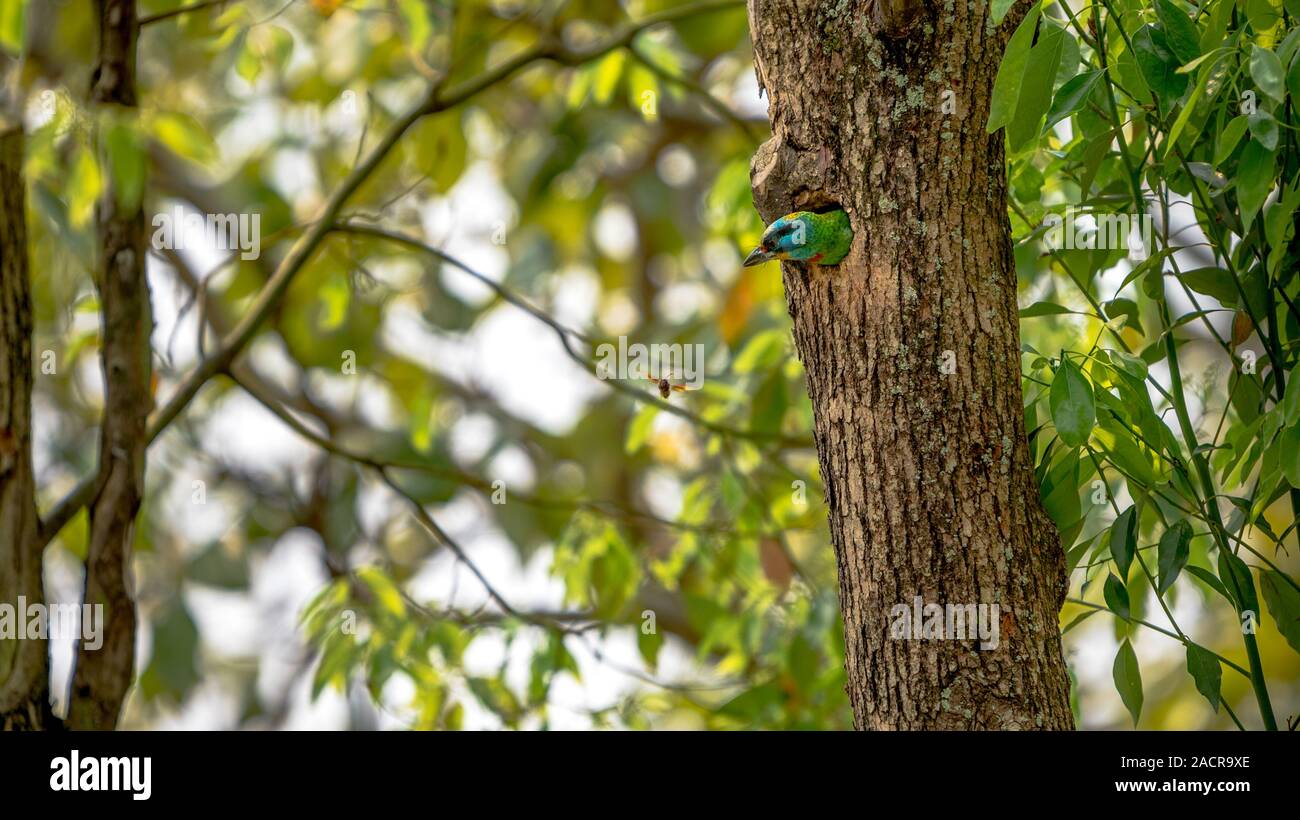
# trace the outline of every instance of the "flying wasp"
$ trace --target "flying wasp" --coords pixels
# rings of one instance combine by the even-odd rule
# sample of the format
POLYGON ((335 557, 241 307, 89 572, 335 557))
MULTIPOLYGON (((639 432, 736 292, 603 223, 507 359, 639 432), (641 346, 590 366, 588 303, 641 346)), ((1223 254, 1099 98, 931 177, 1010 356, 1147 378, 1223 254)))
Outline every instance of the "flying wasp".
POLYGON ((650 375, 646 375, 646 379, 655 383, 661 398, 667 400, 670 396, 672 392, 684 392, 693 389, 685 384, 675 383, 665 377, 657 378, 650 375))

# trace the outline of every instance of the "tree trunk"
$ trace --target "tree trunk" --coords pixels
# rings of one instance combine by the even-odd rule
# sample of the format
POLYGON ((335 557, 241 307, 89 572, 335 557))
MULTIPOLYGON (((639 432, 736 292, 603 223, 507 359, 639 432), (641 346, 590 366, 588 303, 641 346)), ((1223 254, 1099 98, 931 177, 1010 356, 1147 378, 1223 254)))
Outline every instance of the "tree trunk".
MULTIPOLYGON (((104 642, 97 652, 79 646, 67 723, 74 729, 113 729, 133 676, 136 617, 130 577, 131 546, 135 520, 143 494, 147 438, 147 418, 152 406, 151 334, 153 325, 145 267, 144 220, 139 202, 124 208, 110 183, 96 207, 99 261, 96 273, 102 312, 101 358, 105 385, 105 408, 102 422, 97 492, 89 508, 89 532, 85 603, 104 606, 104 642)), ((136 107, 135 64, 137 24, 135 0, 99 0, 99 52, 90 96, 101 112, 130 116, 136 107)))
POLYGON ((839 267, 782 265, 797 350, 805 366, 833 544, 837 555, 845 634, 847 691, 859 729, 1072 729, 1058 618, 1067 583, 1057 531, 1040 504, 1023 424, 1016 282, 1007 211, 1003 135, 985 133, 991 89, 1009 32, 1023 11, 990 30, 986 2, 925 4, 918 0, 748 0, 758 81, 768 96, 773 135, 754 155, 752 177, 756 206, 766 222, 789 211, 838 204, 849 213, 855 232, 854 249, 839 267), (911 610, 918 595, 925 605, 999 605, 998 646, 982 652, 977 641, 891 638, 898 604, 911 610))
MULTIPOLYGON (((39 522, 35 498, 35 483, 31 453, 32 339, 32 320, 25 212, 25 184, 22 171, 24 138, 17 105, 0 128, 0 604, 16 608, 43 604, 42 551, 38 537, 39 522)), ((15 634, 13 639, 0 639, 0 730, 40 730, 58 725, 49 704, 47 642, 15 634)))

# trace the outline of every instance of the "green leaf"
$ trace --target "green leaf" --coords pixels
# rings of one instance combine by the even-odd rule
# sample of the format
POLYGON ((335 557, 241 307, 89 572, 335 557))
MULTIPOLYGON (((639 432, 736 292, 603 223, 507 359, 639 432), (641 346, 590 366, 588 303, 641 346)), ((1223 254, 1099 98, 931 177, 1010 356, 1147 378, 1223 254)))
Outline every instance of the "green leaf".
POLYGON ((466 681, 471 692, 483 707, 494 713, 508 726, 514 727, 522 717, 523 707, 515 693, 499 678, 468 677, 466 681))
POLYGON ((1182 96, 1188 83, 1188 76, 1176 72, 1180 63, 1168 45, 1165 33, 1153 26, 1146 24, 1132 38, 1135 57, 1143 78, 1165 111, 1170 110, 1172 104, 1182 96))
POLYGON ((625 444, 625 453, 630 456, 638 452, 648 439, 655 419, 659 412, 660 408, 652 404, 644 404, 629 424, 625 444))
POLYGON ((1108 355, 1113 365, 1123 372, 1141 381, 1147 378, 1149 367, 1145 361, 1138 357, 1122 351, 1108 350, 1108 355))
POLYGON ((242 551, 233 552, 220 542, 214 542, 189 561, 185 573, 189 581, 229 590, 247 590, 250 580, 250 573, 247 559, 242 551))
POLYGON ((762 381, 753 395, 750 417, 750 424, 753 429, 772 432, 780 430, 789 402, 786 387, 786 377, 780 369, 773 369, 762 381))
POLYGON ((1182 109, 1169 131, 1169 135, 1165 142, 1164 156, 1168 156, 1175 148, 1181 135, 1195 110, 1201 95, 1206 91, 1211 75, 1211 71, 1205 70, 1200 72, 1198 81, 1187 101, 1182 105, 1182 109))
POLYGON ((1098 70, 1080 74, 1067 81, 1058 89, 1048 112, 1044 128, 1050 128, 1056 123, 1070 116, 1082 107, 1101 79, 1103 72, 1098 70))
POLYGON ((1168 45, 1179 62, 1185 64, 1191 62, 1200 55, 1197 30, 1195 25, 1186 13, 1169 0, 1156 0, 1155 6, 1157 17, 1164 32, 1168 45))
POLYGON ((736 357, 733 368, 738 373, 745 374, 757 371, 763 371, 773 368, 785 358, 787 330, 781 329, 770 329, 755 334, 736 357))
POLYGON ((612 617, 618 615, 637 590, 641 577, 640 568, 635 558, 624 541, 613 527, 607 527, 598 543, 588 547, 592 559, 590 577, 597 601, 596 612, 603 616, 612 617))
POLYGON ((295 42, 293 36, 288 29, 274 25, 264 27, 266 31, 264 48, 267 59, 273 62, 277 69, 282 70, 287 66, 292 55, 295 42))
POLYGON ((1103 304, 1106 318, 1112 320, 1123 317, 1123 326, 1132 328, 1141 334, 1146 335, 1141 322, 1141 312, 1136 302, 1126 297, 1119 297, 1103 304))
MULTIPOLYGON (((348 278, 341 274, 329 275, 318 291, 325 308, 318 327, 324 331, 337 330, 346 320, 353 290, 348 278)), ((427 448, 428 441, 416 444, 419 449, 427 448)))
POLYGON ((1251 135, 1265 148, 1272 152, 1276 149, 1279 137, 1279 130, 1277 121, 1270 113, 1261 108, 1257 110, 1248 117, 1248 121, 1251 135))
POLYGON ((374 596, 375 601, 383 611, 398 618, 404 617, 406 613, 406 607, 399 589, 389 576, 381 570, 375 567, 362 567, 356 571, 356 575, 369 589, 374 596))
MULTIPOLYGON (((1081 53, 1078 39, 1067 29, 1062 41, 1062 52, 1055 77, 1053 81, 1053 87, 1058 88, 1080 72, 1081 53)), ((1084 70, 1090 69, 1091 65, 1085 65, 1084 70)), ((1066 25, 1063 21, 1061 25, 1066 25)))
POLYGON ((1037 302, 1029 306, 1020 310, 1019 313, 1020 318, 1031 318, 1052 315, 1071 314, 1076 312, 1061 305, 1049 302, 1037 302))
POLYGON ((1259 609, 1252 578, 1248 567, 1245 562, 1230 551, 1220 548, 1218 562, 1219 577, 1236 606, 1238 613, 1249 612, 1258 613, 1259 609))
POLYGON ((990 14, 992 24, 995 26, 1001 23, 1009 11, 1015 4, 1018 0, 992 0, 990 14))
POLYGON ((1231 119, 1219 134, 1214 159, 1214 165, 1222 165, 1230 156, 1247 130, 1248 120, 1246 116, 1240 115, 1231 119))
POLYGON ((250 85, 255 84, 262 70, 262 62, 255 48, 251 37, 245 36, 243 46, 239 52, 234 65, 236 73, 246 82, 250 85))
POLYGON ((1193 576, 1221 595, 1227 601, 1232 602, 1232 597, 1228 590, 1214 574, 1203 568, 1194 565, 1190 565, 1185 568, 1187 573, 1193 576))
POLYGON ((1288 71, 1286 79, 1287 86, 1293 100, 1300 100, 1300 59, 1293 58, 1288 71))
POLYGON ((1292 426, 1300 422, 1300 373, 1290 378, 1287 383, 1282 404, 1283 421, 1286 426, 1292 426))
POLYGON ((1055 462, 1045 476, 1040 487, 1044 507, 1052 518, 1062 530, 1078 521, 1081 515, 1080 488, 1078 469, 1080 461, 1077 450, 1072 448, 1055 462))
POLYGON ((1178 73, 1183 74, 1189 74, 1197 69, 1208 60, 1217 57, 1215 52, 1206 53, 1179 67, 1178 73))
POLYGON ((1262 92, 1277 101, 1281 102, 1285 94, 1283 67, 1278 57, 1272 50, 1256 44, 1252 49, 1250 61, 1250 71, 1251 77, 1262 92))
POLYGON ((155 138, 174 154, 183 159, 202 165, 214 162, 218 156, 218 151, 215 143, 207 131, 192 117, 178 112, 158 112, 150 118, 149 127, 155 138))
POLYGON ((1236 178, 1238 191, 1238 201, 1244 229, 1248 230, 1255 216, 1259 211, 1273 185, 1275 161, 1273 153, 1261 144, 1258 140, 1252 139, 1247 144, 1242 154, 1236 178))
POLYGON ((1091 385, 1077 364, 1065 358, 1056 373, 1050 391, 1050 409, 1053 422, 1062 441, 1069 446, 1081 446, 1086 443, 1096 421, 1095 403, 1091 385))
POLYGON ((1031 48, 1015 113, 1007 128, 1008 145, 1012 151, 1017 151, 1030 144, 1041 132, 1040 125, 1051 103, 1052 85, 1060 62, 1065 34, 1064 29, 1054 24, 1045 24, 1038 40, 1031 48))
POLYGON ((1300 652, 1300 593, 1290 581, 1278 571, 1270 569, 1261 573, 1260 588, 1269 611, 1278 628, 1289 644, 1296 652, 1300 652))
POLYGON ((1271 276, 1276 277, 1286 256, 1295 227, 1294 215, 1300 206, 1300 186, 1287 189, 1268 209, 1265 216, 1264 229, 1267 247, 1271 249, 1267 260, 1268 272, 1271 276))
POLYGON ((79 147, 71 165, 65 191, 67 203, 68 218, 74 226, 80 227, 89 223, 93 214, 96 201, 102 190, 103 181, 99 166, 92 151, 85 146, 79 147))
POLYGON ((417 170, 430 178, 440 192, 447 192, 459 178, 466 166, 468 147, 465 130, 457 114, 449 113, 440 117, 426 117, 413 128, 410 138, 406 142, 408 154, 417 170))
POLYGON ((409 40, 410 47, 417 53, 423 53, 433 32, 433 25, 430 15, 430 6, 423 0, 398 0, 397 6, 403 29, 409 40))
POLYGON ((1205 267, 1182 272, 1179 278, 1188 288, 1197 293, 1212 297, 1225 306, 1232 306, 1236 304, 1238 299, 1238 291, 1230 273, 1217 267, 1205 267))
POLYGON ((1108 573, 1103 588, 1103 596, 1108 608, 1126 622, 1131 618, 1130 599, 1127 589, 1123 582, 1114 575, 1108 573))
POLYGON ((1132 432, 1113 418, 1108 416, 1100 419, 1093 438, 1109 459, 1124 473, 1137 481, 1144 486, 1150 487, 1161 479, 1160 463, 1155 454, 1143 444, 1139 443, 1132 432))
POLYGON ((1135 728, 1141 713, 1143 701, 1142 683, 1138 661, 1129 641, 1125 639, 1119 648, 1113 664, 1112 674, 1113 680, 1122 702, 1133 718, 1135 728))
MULTIPOLYGON (((29 0, 0 0, 0 46, 13 55, 17 55, 22 51, 25 27, 25 10, 29 0)), ((1012 3, 1007 3, 1008 8, 1012 3)))
POLYGON ((991 133, 1009 124, 1016 112, 1029 55, 1041 8, 1035 4, 1013 34, 1004 53, 995 81, 986 131, 991 133))
POLYGON ((1121 579, 1127 579, 1136 548, 1136 539, 1137 519, 1135 506, 1130 506, 1121 513, 1112 524, 1110 531, 1109 545, 1111 554, 1116 563, 1121 579))
POLYGON ((1214 654, 1194 643, 1188 643, 1187 648, 1187 669, 1193 678, 1196 688, 1209 702, 1213 710, 1217 713, 1220 701, 1222 670, 1218 659, 1214 654))
POLYGON ((148 667, 141 676, 141 687, 147 697, 152 698, 163 695, 179 704, 200 680, 196 659, 199 643, 198 628, 181 600, 177 597, 151 618, 153 628, 152 651, 148 667))
POLYGON ((1244 11, 1254 31, 1263 34, 1276 25, 1284 8, 1279 8, 1275 0, 1240 0, 1232 4, 1238 9, 1238 13, 1244 11))
POLYGON ((1158 591, 1161 595, 1170 588, 1189 559, 1189 545, 1193 533, 1191 525, 1185 518, 1166 529, 1158 544, 1158 591))
POLYGON ((1287 427, 1279 437, 1279 446, 1278 451, 1279 465, 1288 482, 1293 487, 1300 488, 1300 424, 1287 427))
POLYGON ((610 101, 622 75, 627 53, 621 49, 616 49, 605 56, 596 65, 592 89, 592 98, 597 104, 604 105, 610 101))
POLYGON ((653 672, 657 670, 657 660, 659 652, 664 643, 664 634, 656 628, 654 631, 648 631, 638 626, 637 642, 640 654, 647 667, 653 672))
POLYGON ((658 121, 658 107, 655 103, 660 93, 658 78, 648 69, 638 63, 633 63, 625 68, 627 97, 629 105, 634 109, 639 111, 644 120, 652 123, 658 121))

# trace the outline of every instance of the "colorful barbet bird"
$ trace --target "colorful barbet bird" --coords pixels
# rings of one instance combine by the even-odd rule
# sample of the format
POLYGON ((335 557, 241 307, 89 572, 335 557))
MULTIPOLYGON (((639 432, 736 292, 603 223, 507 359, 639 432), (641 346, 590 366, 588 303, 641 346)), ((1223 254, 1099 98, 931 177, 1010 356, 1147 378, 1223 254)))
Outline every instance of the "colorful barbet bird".
POLYGON ((774 259, 795 261, 825 265, 838 265, 848 253, 851 247, 853 235, 848 216, 844 210, 838 209, 824 213, 801 211, 778 218, 765 231, 758 246, 744 261, 744 266, 752 266, 774 259))

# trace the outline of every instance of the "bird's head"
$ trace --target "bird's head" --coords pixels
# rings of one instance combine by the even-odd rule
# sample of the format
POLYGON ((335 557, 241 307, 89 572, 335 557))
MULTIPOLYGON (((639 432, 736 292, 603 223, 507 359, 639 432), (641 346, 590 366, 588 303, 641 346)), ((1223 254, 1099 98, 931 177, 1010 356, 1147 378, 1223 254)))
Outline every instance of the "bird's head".
POLYGON ((758 247, 752 251, 744 261, 743 266, 752 266, 775 259, 783 260, 808 261, 817 253, 811 244, 814 213, 804 211, 799 211, 779 218, 770 224, 763 234, 758 247))

